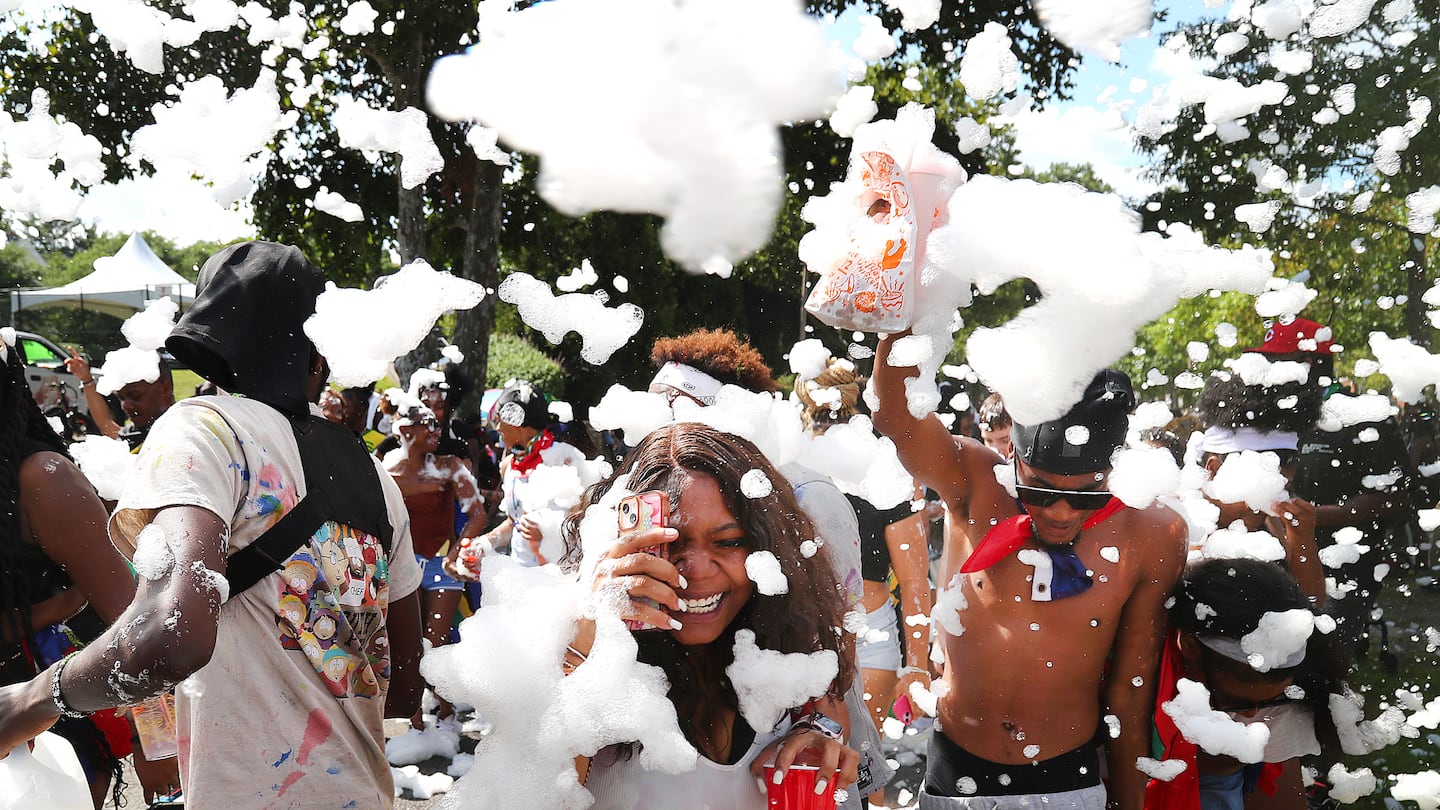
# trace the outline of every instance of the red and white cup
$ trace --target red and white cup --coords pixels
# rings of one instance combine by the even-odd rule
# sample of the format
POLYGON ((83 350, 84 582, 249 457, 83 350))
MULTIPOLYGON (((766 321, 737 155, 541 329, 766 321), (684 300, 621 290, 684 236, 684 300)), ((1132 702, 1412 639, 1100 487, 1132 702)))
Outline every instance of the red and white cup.
POLYGON ((836 810, 835 785, 839 772, 835 772, 817 795, 816 788, 820 768, 814 765, 792 764, 784 773, 782 781, 777 785, 774 779, 775 766, 771 763, 764 766, 767 791, 767 807, 773 810, 836 810))

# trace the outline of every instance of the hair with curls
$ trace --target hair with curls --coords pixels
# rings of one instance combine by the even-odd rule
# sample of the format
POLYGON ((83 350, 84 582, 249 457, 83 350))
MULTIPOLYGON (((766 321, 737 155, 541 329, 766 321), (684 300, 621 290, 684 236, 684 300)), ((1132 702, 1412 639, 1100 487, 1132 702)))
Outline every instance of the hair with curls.
POLYGON ((1318 420, 1323 400, 1323 390, 1313 382, 1284 384, 1275 386, 1248 385, 1236 374, 1221 372, 1211 376, 1197 403, 1197 410, 1205 427, 1235 429, 1247 427, 1267 431, 1279 430, 1303 434, 1311 429, 1318 420))
MULTIPOLYGON (((1218 636, 1238 641, 1257 628, 1264 614, 1299 609, 1318 613, 1289 571, 1279 564, 1247 558, 1223 559, 1207 559, 1187 567, 1169 612, 1171 624, 1180 631, 1197 636, 1218 636)), ((1308 637, 1305 660, 1295 668, 1259 673, 1243 662, 1234 661, 1202 647, 1201 653, 1208 665, 1233 677, 1273 682, 1289 677, 1306 692, 1302 702, 1315 713, 1317 733, 1334 736, 1334 726, 1328 706, 1328 695, 1344 691, 1344 664, 1330 637, 1316 630, 1308 637)))
POLYGON ((676 423, 656 429, 631 451, 619 473, 591 487, 565 520, 564 535, 567 549, 562 565, 573 572, 580 563, 579 525, 587 507, 600 501, 622 475, 628 474, 627 488, 635 492, 658 490, 668 493, 673 511, 684 510, 684 486, 689 476, 702 475, 715 479, 726 505, 745 530, 752 551, 773 552, 789 584, 787 594, 768 596, 755 591, 729 628, 711 646, 707 669, 667 632, 636 632, 640 661, 661 667, 671 684, 669 695, 683 728, 693 740, 698 738, 692 723, 704 706, 716 701, 738 711, 738 700, 725 672, 733 656, 734 632, 747 628, 753 631, 759 648, 787 653, 809 653, 827 649, 837 654, 840 669, 829 694, 840 699, 854 676, 854 662, 845 650, 838 628, 843 627, 844 599, 826 553, 805 557, 800 545, 816 535, 810 520, 801 509, 787 481, 749 440, 697 423, 676 423), (741 495, 740 477, 754 468, 763 471, 773 484, 771 493, 758 499, 741 495))
POLYGON ((848 361, 832 358, 824 371, 812 379, 804 381, 797 379, 794 386, 795 395, 803 405, 802 417, 807 427, 822 426, 847 422, 856 414, 866 412, 861 396, 864 382, 857 374, 853 364, 848 361), (814 392, 823 389, 833 389, 838 395, 838 401, 834 398, 827 398, 822 402, 816 402, 814 392))
POLYGON ((700 329, 681 336, 656 339, 652 347, 651 358, 657 368, 668 362, 674 362, 694 367, 723 383, 735 385, 754 392, 773 392, 777 390, 772 371, 758 350, 727 329, 700 329))

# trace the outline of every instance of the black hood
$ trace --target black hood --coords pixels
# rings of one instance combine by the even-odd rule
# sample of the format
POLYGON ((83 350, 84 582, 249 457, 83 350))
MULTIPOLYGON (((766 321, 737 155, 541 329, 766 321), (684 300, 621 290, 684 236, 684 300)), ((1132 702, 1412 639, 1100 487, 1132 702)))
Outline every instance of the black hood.
POLYGON ((231 245, 209 258, 199 274, 196 299, 166 340, 166 347, 182 363, 226 391, 260 401, 290 415, 303 416, 309 412, 306 391, 312 343, 302 330, 324 285, 323 276, 296 247, 260 241, 231 245))

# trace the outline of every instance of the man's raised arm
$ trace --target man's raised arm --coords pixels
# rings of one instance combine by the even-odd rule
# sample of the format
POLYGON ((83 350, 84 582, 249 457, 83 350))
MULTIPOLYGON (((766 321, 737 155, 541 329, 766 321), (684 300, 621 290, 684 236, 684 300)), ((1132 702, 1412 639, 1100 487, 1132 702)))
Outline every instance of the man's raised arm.
POLYGON ((918 376, 915 366, 893 367, 888 362, 893 342, 908 333, 879 340, 874 361, 872 384, 881 404, 872 416, 874 426, 895 444, 900 461, 919 483, 936 491, 949 503, 964 499, 968 486, 960 448, 938 417, 932 413, 921 419, 914 418, 909 409, 905 380, 918 376))

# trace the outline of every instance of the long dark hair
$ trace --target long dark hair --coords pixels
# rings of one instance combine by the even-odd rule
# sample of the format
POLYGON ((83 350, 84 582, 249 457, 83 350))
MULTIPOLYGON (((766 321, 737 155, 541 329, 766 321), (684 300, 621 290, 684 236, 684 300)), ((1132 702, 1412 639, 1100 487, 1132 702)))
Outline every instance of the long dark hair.
POLYGON ((53 451, 69 458, 65 443, 50 426, 37 405, 25 379, 18 348, 10 348, 0 378, 0 513, 0 584, 0 605, 13 638, 28 638, 32 632, 29 620, 29 591, 31 583, 28 558, 20 523, 20 467, 25 458, 37 451, 53 451))
MULTIPOLYGON (((20 468, 25 459, 37 452, 53 452, 70 459, 65 440, 53 430, 37 404, 26 381, 18 348, 9 348, 0 373, 0 611, 12 638, 29 640, 34 636, 30 612, 33 567, 37 559, 23 535, 20 519, 20 468)), ((63 720, 55 727, 71 726, 64 735, 98 769, 111 771, 111 800, 119 807, 122 801, 125 785, 122 766, 97 726, 88 720, 63 720)))
POLYGON ((787 653, 811 653, 822 649, 836 652, 840 668, 829 694, 840 699, 854 675, 854 665, 840 636, 845 602, 827 553, 805 557, 800 545, 815 538, 815 530, 798 503, 788 482, 750 441, 699 423, 678 423, 655 430, 633 449, 619 473, 591 487, 564 522, 566 552, 561 564, 571 571, 579 566, 579 524, 586 507, 599 501, 626 472, 630 491, 662 490, 668 493, 673 510, 684 510, 683 487, 688 473, 714 478, 726 505, 744 529, 753 551, 770 551, 776 556, 789 583, 788 593, 769 597, 756 591, 725 633, 711 645, 703 661, 665 632, 636 632, 640 660, 660 667, 669 678, 671 698, 683 729, 692 730, 689 724, 703 706, 716 701, 738 711, 737 695, 723 671, 733 659, 733 637, 736 630, 747 628, 754 631, 759 648, 787 653), (774 484, 771 493, 757 499, 741 495, 741 476, 757 468, 774 484))

